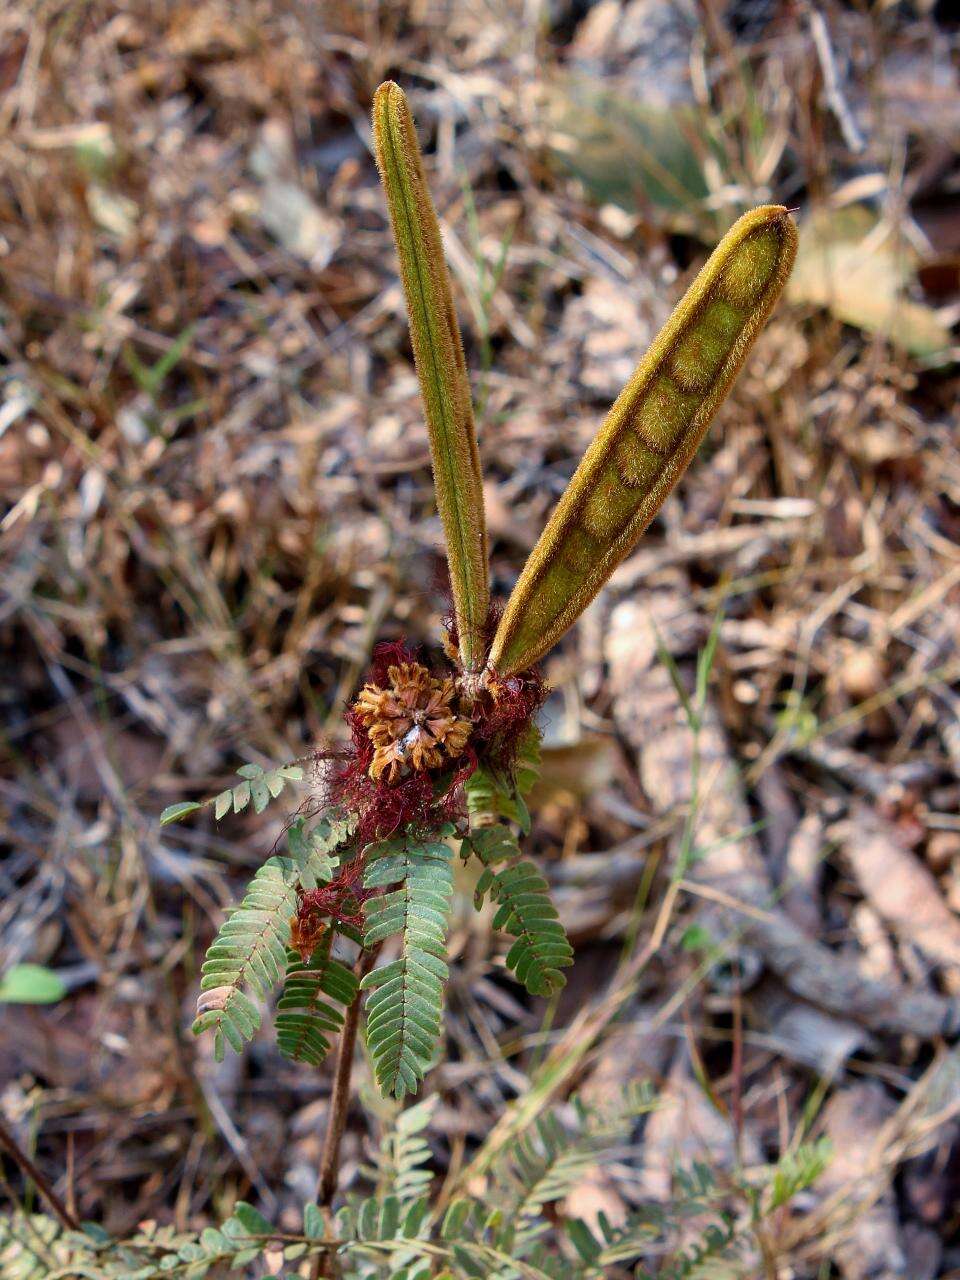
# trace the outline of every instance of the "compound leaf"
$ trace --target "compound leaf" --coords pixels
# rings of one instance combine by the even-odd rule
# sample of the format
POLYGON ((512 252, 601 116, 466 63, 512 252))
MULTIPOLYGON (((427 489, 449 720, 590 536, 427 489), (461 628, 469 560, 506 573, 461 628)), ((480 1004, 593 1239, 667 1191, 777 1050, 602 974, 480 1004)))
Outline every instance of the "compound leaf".
POLYGON ((441 841, 419 843, 409 835, 368 848, 365 887, 399 886, 366 902, 364 946, 371 947, 396 934, 401 938, 400 958, 368 974, 360 984, 366 992, 366 1036, 380 1091, 400 1097, 415 1090, 432 1063, 440 1035, 444 983, 447 977, 446 934, 452 888, 451 850, 441 841))

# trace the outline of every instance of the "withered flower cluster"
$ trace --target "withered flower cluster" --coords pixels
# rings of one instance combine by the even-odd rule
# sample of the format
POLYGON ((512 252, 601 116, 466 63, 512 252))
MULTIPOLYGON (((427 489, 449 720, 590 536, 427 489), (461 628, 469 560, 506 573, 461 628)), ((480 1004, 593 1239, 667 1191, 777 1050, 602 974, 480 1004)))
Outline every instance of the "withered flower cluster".
POLYGON ((403 641, 378 644, 366 682, 345 714, 353 741, 329 782, 327 800, 354 816, 353 853, 330 884, 301 896, 293 926, 293 944, 305 958, 320 939, 329 920, 342 929, 359 927, 362 920, 364 850, 370 841, 389 837, 410 827, 424 835, 464 816, 463 785, 479 766, 501 772, 510 769, 520 744, 545 696, 545 685, 534 670, 502 681, 493 676, 480 684, 465 680, 452 659, 453 674, 434 674, 403 641))
POLYGON ((368 770, 374 781, 384 777, 392 784, 406 770, 432 770, 460 757, 471 733, 471 721, 459 715, 454 705, 458 690, 454 678, 434 678, 427 668, 416 662, 401 662, 387 669, 388 684, 386 688, 368 683, 362 689, 354 705, 356 716, 367 732, 375 751, 368 770))

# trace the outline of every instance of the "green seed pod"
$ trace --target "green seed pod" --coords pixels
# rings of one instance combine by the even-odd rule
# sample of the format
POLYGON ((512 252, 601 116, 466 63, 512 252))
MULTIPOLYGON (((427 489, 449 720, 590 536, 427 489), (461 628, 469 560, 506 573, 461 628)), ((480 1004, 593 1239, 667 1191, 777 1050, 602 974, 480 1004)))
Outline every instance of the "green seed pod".
POLYGON ((436 214, 427 185, 412 117, 403 91, 392 81, 379 86, 373 104, 373 128, 376 158, 388 204, 408 312, 412 345, 426 413, 438 506, 444 530, 462 664, 467 670, 478 671, 484 662, 484 627, 489 607, 488 562, 481 473, 469 383, 436 214))
POLYGON ((503 677, 525 669, 538 660, 574 622, 643 533, 690 462, 785 284, 796 254, 797 230, 785 207, 765 205, 742 216, 726 234, 665 325, 611 409, 550 518, 511 595, 491 647, 489 666, 503 677))

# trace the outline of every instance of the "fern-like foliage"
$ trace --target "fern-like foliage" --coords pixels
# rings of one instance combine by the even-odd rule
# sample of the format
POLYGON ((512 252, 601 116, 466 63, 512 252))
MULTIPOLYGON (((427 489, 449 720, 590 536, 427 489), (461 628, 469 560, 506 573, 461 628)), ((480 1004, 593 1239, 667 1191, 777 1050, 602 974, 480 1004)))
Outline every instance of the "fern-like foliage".
POLYGON ((56 1220, 45 1215, 18 1212, 8 1216, 0 1216, 0 1274, 12 1280, 44 1280, 54 1265, 63 1263, 69 1256, 69 1243, 62 1238, 62 1231, 56 1220))
POLYGON ((68 1233, 46 1215, 0 1215, 0 1275, 6 1280, 52 1280, 80 1274, 104 1280, 190 1280, 208 1275, 262 1274, 264 1249, 282 1250, 287 1275, 299 1274, 317 1253, 336 1249, 338 1276, 351 1280, 603 1280, 627 1267, 641 1280, 754 1280, 759 1273, 754 1228, 816 1179, 830 1155, 826 1141, 804 1143, 764 1170, 753 1170, 749 1178, 718 1174, 702 1161, 676 1169, 670 1201, 641 1204, 616 1225, 601 1212, 589 1226, 566 1211, 585 1172, 630 1135, 632 1119, 656 1104, 650 1089, 634 1087, 601 1111, 574 1103, 575 1122, 563 1125, 554 1113, 539 1116, 493 1164, 487 1194, 455 1197, 443 1212, 434 1202, 429 1147, 422 1136, 434 1110, 435 1098, 404 1110, 381 1102, 389 1115, 373 1170, 364 1171, 377 1185, 372 1196, 351 1199, 338 1213, 333 1232, 317 1204, 304 1206, 302 1235, 285 1230, 282 1236, 252 1207, 241 1202, 223 1225, 193 1234, 148 1222, 129 1240, 117 1241, 95 1226, 68 1233))
POLYGON ((311 829, 304 818, 299 818, 292 823, 287 833, 287 844, 289 855, 297 866, 299 887, 307 891, 312 890, 331 879, 337 866, 338 860, 334 853, 351 833, 353 825, 352 820, 343 815, 333 813, 323 816, 311 829))
POLYGON ((656 1101, 647 1085, 631 1087, 614 1104, 601 1110, 582 1106, 574 1099, 575 1124, 566 1125, 553 1112, 536 1117, 512 1145, 502 1150, 491 1166, 491 1186, 483 1202, 466 1195, 451 1202, 439 1228, 442 1240, 449 1241, 456 1273, 491 1280, 585 1280, 600 1275, 591 1259, 602 1247, 587 1234, 591 1249, 583 1249, 581 1266, 548 1238, 555 1225, 558 1209, 545 1212, 546 1205, 555 1206, 577 1188, 586 1173, 614 1144, 628 1135, 634 1118, 650 1110, 656 1101))
POLYGON ((432 1097, 404 1110, 395 1109, 382 1138, 375 1169, 366 1171, 378 1184, 375 1195, 347 1204, 337 1217, 338 1233, 355 1243, 354 1260, 360 1276, 378 1276, 383 1262, 388 1263, 390 1280, 417 1280, 434 1275, 429 1254, 424 1252, 421 1242, 428 1237, 430 1226, 429 1193, 434 1175, 423 1167, 431 1156, 430 1147, 422 1136, 434 1112, 437 1098, 432 1097), (390 1246, 388 1253, 382 1246, 390 1246))
POLYGON ((344 1018, 342 1010, 348 1007, 358 995, 358 980, 350 969, 331 957, 334 932, 331 928, 307 962, 303 962, 298 952, 288 949, 286 976, 282 994, 278 1001, 275 1025, 279 1050, 289 1060, 319 1066, 330 1051, 330 1038, 342 1029, 344 1018))
POLYGON ((501 1194, 510 1207, 505 1217, 508 1229, 505 1241, 514 1250, 531 1242, 548 1227, 542 1213, 544 1205, 563 1198, 582 1178, 588 1167, 595 1162, 598 1152, 609 1142, 605 1135, 571 1134, 566 1131, 556 1116, 550 1113, 536 1120, 532 1132, 519 1138, 498 1170, 501 1194))
POLYGON ((229 812, 240 813, 252 802, 255 813, 262 813, 272 800, 277 798, 289 784, 302 781, 304 774, 302 766, 297 763, 288 763, 266 771, 259 764, 249 763, 236 770, 241 782, 203 801, 184 801, 169 806, 162 811, 160 818, 161 825, 169 825, 209 805, 213 805, 215 818, 219 820, 229 812))
POLYGON ((472 1280, 546 1280, 573 1280, 577 1273, 570 1270, 568 1260, 544 1249, 530 1249, 527 1239, 514 1239, 508 1209, 494 1202, 494 1207, 469 1198, 460 1198, 451 1203, 441 1224, 440 1237, 447 1245, 454 1275, 468 1277, 472 1280))
MULTIPOLYGON (((380 1091, 400 1097, 416 1089, 433 1060, 440 1034, 444 983, 447 977, 446 934, 452 890, 451 852, 442 839, 420 843, 409 833, 400 838, 381 842, 368 848, 364 880, 367 890, 400 886, 366 902, 364 947, 374 947, 395 934, 401 937, 401 957, 367 975, 360 986, 369 993, 366 1002, 366 1037, 380 1091)), ((452 826, 441 831, 441 835, 452 835, 452 826)))
POLYGON ((352 1205, 346 1206, 338 1213, 336 1221, 337 1233, 346 1241, 342 1251, 351 1257, 350 1274, 361 1280, 385 1275, 382 1268, 386 1263, 390 1280, 414 1280, 433 1274, 430 1264, 431 1251, 422 1247, 429 1226, 428 1219, 429 1206, 426 1198, 420 1198, 405 1207, 394 1194, 381 1197, 370 1197, 352 1205))
POLYGON ((560 970, 573 962, 573 952, 550 896, 546 881, 534 864, 521 858, 517 837, 508 823, 513 821, 525 834, 530 830, 530 819, 525 800, 539 773, 540 733, 532 724, 521 741, 515 762, 508 775, 481 766, 465 784, 471 833, 462 846, 463 857, 475 854, 483 865, 474 899, 478 909, 487 895, 499 904, 493 927, 507 931, 515 939, 505 962, 532 995, 548 996, 561 989, 565 980, 560 970))
POLYGON ((475 891, 478 904, 487 893, 499 906, 493 922, 495 928, 502 929, 516 938, 507 955, 506 963, 531 994, 548 996, 560 989, 566 981, 560 970, 573 963, 573 952, 550 896, 546 881, 534 864, 521 858, 518 843, 510 828, 503 823, 482 828, 471 835, 466 843, 485 867, 475 891))
POLYGON ((201 992, 197 1005, 198 1015, 192 1029, 196 1036, 212 1028, 215 1035, 215 1058, 222 1061, 226 1042, 239 1053, 244 1041, 252 1038, 261 1025, 260 1011, 245 989, 264 999, 286 972, 291 917, 296 905, 297 867, 290 858, 272 857, 257 870, 239 907, 232 910, 209 949, 202 967, 201 992))
POLYGON ((825 1136, 811 1142, 801 1143, 797 1148, 787 1151, 780 1159, 774 1169, 769 1190, 769 1204, 765 1211, 770 1212, 783 1206, 799 1193, 812 1185, 825 1169, 833 1155, 833 1147, 830 1138, 825 1136))
POLYGON ((468 812, 473 830, 505 820, 515 822, 524 834, 530 833, 531 821, 526 799, 539 775, 541 750, 541 735, 536 726, 531 723, 519 743, 511 770, 496 769, 488 765, 479 765, 465 785, 468 812))
POLYGON ((490 824, 504 820, 515 822, 526 835, 530 829, 530 815, 523 798, 517 793, 509 776, 482 764, 472 774, 465 787, 468 813, 472 828, 476 830, 490 824))
POLYGON ((536 1118, 527 1132, 520 1135, 512 1146, 506 1148, 492 1167, 495 1189, 490 1199, 502 1210, 502 1220, 492 1238, 498 1249, 548 1275, 571 1276, 569 1260, 564 1260, 557 1270, 557 1257, 537 1241, 551 1228, 550 1219, 543 1208, 566 1198, 582 1181, 588 1170, 612 1147, 627 1136, 634 1120, 652 1109, 657 1103, 652 1089, 645 1083, 630 1086, 606 1108, 586 1107, 574 1098, 575 1124, 565 1126, 554 1112, 536 1118))
POLYGON ((535 723, 531 723, 519 742, 513 768, 513 772, 516 791, 520 797, 525 799, 530 793, 540 774, 542 750, 542 735, 535 723))
POLYGON ((337 1232, 356 1247, 346 1246, 351 1262, 350 1274, 360 1280, 383 1277, 386 1266, 391 1280, 426 1280, 435 1274, 429 1254, 422 1245, 431 1232, 430 1192, 435 1176, 423 1166, 431 1159, 431 1148, 422 1135, 431 1120, 438 1100, 435 1095, 403 1110, 394 1100, 377 1097, 372 1103, 384 1122, 384 1131, 372 1167, 362 1169, 365 1177, 377 1185, 375 1193, 367 1198, 351 1198, 337 1216, 337 1232))
MULTIPOLYGON (((298 887, 312 888, 330 878, 337 861, 330 854, 346 833, 344 824, 332 819, 322 821, 307 835, 301 819, 289 832, 290 857, 272 856, 256 872, 239 907, 231 910, 208 951, 203 966, 197 1017, 192 1028, 196 1036, 213 1029, 215 1058, 222 1060, 227 1043, 239 1053, 261 1026, 261 1014, 251 995, 265 1000, 271 989, 289 974, 290 919, 296 907, 298 887)), ((295 1008, 304 1014, 303 1003, 287 1004, 288 1018, 284 1033, 288 1047, 294 1042, 294 1030, 304 1033, 303 1049, 309 1054, 319 1051, 321 1037, 307 1035, 304 1022, 296 1023, 295 1008)), ((345 981, 335 969, 321 976, 329 988, 326 993, 339 1000, 345 981)), ((295 975, 290 1000, 300 1002, 309 998, 308 980, 295 975)), ((323 1005, 318 1001, 315 1016, 322 1016, 323 1005)), ((318 984, 316 996, 324 987, 318 984)))
POLYGON ((231 810, 235 813, 242 812, 251 801, 256 813, 262 813, 272 800, 278 798, 288 783, 303 780, 303 768, 297 764, 286 764, 265 772, 258 764, 246 764, 236 771, 242 780, 239 784, 220 793, 213 799, 214 815, 218 820, 231 810))
MULTIPOLYGON (((74 1277, 89 1277, 101 1280, 199 1280, 209 1274, 243 1274, 248 1266, 261 1256, 268 1244, 276 1246, 276 1229, 252 1206, 240 1201, 219 1228, 207 1227, 201 1232, 178 1232, 172 1227, 146 1222, 131 1239, 118 1241, 94 1224, 85 1224, 82 1231, 64 1231, 54 1218, 16 1213, 8 1217, 0 1216, 0 1275, 7 1280, 70 1280, 74 1277)), ((305 1241, 282 1246, 285 1259, 291 1262, 306 1255, 311 1246, 305 1241)))
POLYGON ((614 1225, 602 1211, 598 1214, 596 1227, 589 1227, 582 1219, 571 1219, 565 1223, 566 1233, 581 1262, 580 1274, 602 1276, 610 1266, 635 1260, 645 1252, 662 1232, 666 1215, 656 1206, 647 1206, 643 1212, 630 1215, 623 1223, 614 1225))
MULTIPOLYGON (((572 1219, 565 1224, 567 1235, 580 1261, 580 1267, 567 1272, 587 1280, 602 1280, 613 1267, 663 1253, 662 1236, 682 1219, 683 1211, 679 1206, 663 1207, 651 1204, 629 1215, 624 1222, 614 1225, 602 1211, 594 1227, 588 1227, 582 1220, 572 1219)), ((695 1277, 707 1280, 753 1280, 754 1270, 744 1270, 740 1264, 748 1244, 733 1216, 720 1211, 717 1221, 705 1225, 696 1241, 678 1253, 659 1261, 656 1272, 650 1272, 640 1265, 634 1273, 640 1280, 691 1280, 695 1277)))
MULTIPOLYGON (((740 1231, 734 1215, 720 1211, 717 1222, 708 1224, 697 1241, 661 1267, 656 1273, 656 1280, 739 1280, 744 1274, 741 1265, 749 1244, 740 1231)), ((641 1269, 638 1273, 642 1280, 654 1280, 654 1274, 641 1269)))
POLYGON ((433 1174, 423 1166, 431 1159, 431 1149, 423 1134, 432 1119, 438 1100, 437 1096, 433 1095, 414 1105, 399 1111, 388 1126, 381 1142, 376 1174, 381 1193, 395 1195, 403 1207, 427 1194, 433 1180, 433 1174))
POLYGON ((262 998, 277 984, 287 968, 287 945, 291 931, 289 920, 297 903, 297 867, 290 858, 268 858, 252 880, 240 905, 232 910, 208 950, 204 963, 193 1033, 197 1037, 208 1030, 214 1032, 214 1054, 219 1063, 223 1059, 225 1042, 239 1053, 260 1028, 260 1011, 243 988, 249 989, 262 998))

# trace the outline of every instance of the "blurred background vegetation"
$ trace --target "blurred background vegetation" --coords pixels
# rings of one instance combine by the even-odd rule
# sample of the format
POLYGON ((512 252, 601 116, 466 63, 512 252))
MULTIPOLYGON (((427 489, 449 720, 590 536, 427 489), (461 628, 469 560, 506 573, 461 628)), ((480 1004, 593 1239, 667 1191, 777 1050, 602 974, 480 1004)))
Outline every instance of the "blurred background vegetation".
MULTIPOLYGON (((367 118, 374 88, 389 75, 408 90, 421 131, 475 378, 496 591, 504 596, 603 413, 708 249, 744 208, 772 199, 796 208, 802 247, 790 287, 692 468, 639 548, 547 664, 546 754, 533 845, 554 886, 579 957, 565 993, 547 1012, 504 977, 501 946, 460 885, 446 1055, 428 1082, 441 1098, 428 1136, 439 1171, 461 1165, 553 1044, 576 1043, 576 1063, 551 1089, 604 1096, 628 1080, 652 1079, 668 1104, 638 1122, 629 1150, 587 1173, 574 1195, 579 1212, 621 1213, 641 1196, 667 1196, 678 1155, 727 1171, 777 1156, 799 1131, 832 1137, 838 1156, 797 1216, 778 1222, 777 1276, 929 1278, 960 1274, 960 1061, 950 1043, 960 1023, 960 379, 960 30, 950 4, 781 0, 189 0, 6 0, 0 23, 0 970, 40 965, 0 986, 0 1112, 81 1214, 123 1234, 146 1217, 200 1227, 245 1197, 283 1221, 312 1193, 329 1078, 285 1064, 267 1042, 218 1066, 188 1035, 200 958, 225 905, 273 847, 282 822, 242 818, 160 830, 156 816, 168 802, 221 789, 239 765, 301 758, 332 737, 378 638, 435 644, 445 603, 426 437, 367 118), (718 640, 694 729, 677 694, 713 627, 718 640)), ((358 1107, 348 1133, 344 1185, 358 1186, 372 1119, 358 1107)))

